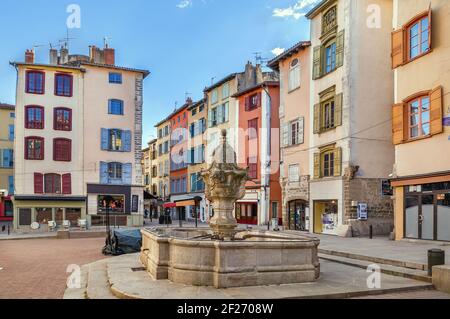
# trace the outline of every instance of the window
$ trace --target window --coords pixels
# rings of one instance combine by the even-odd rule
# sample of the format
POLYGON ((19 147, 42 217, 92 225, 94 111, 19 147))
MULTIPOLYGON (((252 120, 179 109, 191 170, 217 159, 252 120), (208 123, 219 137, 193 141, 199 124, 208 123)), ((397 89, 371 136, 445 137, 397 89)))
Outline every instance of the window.
POLYGON ((114 151, 118 151, 122 150, 122 132, 123 131, 114 129, 109 131, 109 149, 114 151))
POLYGON ((409 59, 411 60, 417 57, 426 53, 430 50, 430 37, 431 29, 429 23, 429 17, 425 16, 416 22, 408 28, 408 35, 409 59))
POLYGON ((25 159, 28 160, 43 160, 44 158, 44 139, 39 137, 26 137, 25 140, 25 159))
POLYGON ((124 103, 122 100, 114 99, 110 99, 108 105, 108 113, 112 115, 124 115, 124 103))
POLYGON ((336 43, 333 43, 331 44, 325 48, 325 74, 329 73, 335 70, 336 68, 336 43))
POLYGON ((54 139, 53 152, 53 157, 54 161, 58 161, 69 162, 71 161, 72 143, 72 141, 68 139, 58 138, 59 139, 54 139))
POLYGON ((35 94, 44 94, 45 90, 45 73, 41 71, 27 71, 26 74, 26 93, 35 94))
POLYGON ((341 148, 336 148, 334 146, 326 147, 321 149, 320 153, 314 153, 314 178, 317 179, 325 177, 337 177, 341 176, 342 158, 342 152, 341 148))
POLYGON ((314 106, 314 133, 317 134, 322 133, 340 126, 342 125, 342 113, 343 93, 335 95, 335 87, 333 87, 321 93, 320 94, 320 102, 314 106))
POLYGON ((132 135, 131 131, 125 131, 118 129, 101 129, 101 150, 111 151, 126 152, 131 152, 131 135, 132 135))
POLYGON ((409 103, 409 130, 411 139, 430 135, 430 101, 429 96, 424 96, 418 98, 414 100, 409 103))
POLYGON ((14 164, 14 153, 12 149, 0 149, 0 168, 13 168, 14 164))
POLYGON ((199 113, 203 112, 204 110, 204 105, 203 104, 199 106, 199 113))
POLYGON ((122 84, 122 74, 120 73, 110 72, 109 75, 109 83, 116 84, 122 84))
POLYGON ((295 182, 299 182, 299 177, 300 179, 299 172, 299 166, 297 165, 290 165, 289 168, 289 182, 293 183, 295 182))
MULTIPOLYGON (((125 196, 119 196, 112 196, 113 199, 111 203, 109 208, 111 213, 122 214, 125 212, 125 196)), ((99 195, 98 198, 98 212, 101 213, 106 211, 107 207, 106 196, 110 197, 110 195, 99 195)))
POLYGON ((30 129, 44 129, 44 108, 40 106, 26 106, 25 109, 25 128, 30 129))
POLYGON ((213 127, 229 121, 229 103, 227 102, 214 108, 209 111, 209 127, 213 127))
POLYGON ((55 77, 55 95, 59 96, 70 97, 72 96, 73 92, 73 76, 68 74, 56 74, 55 77))
POLYGON ((289 91, 292 91, 300 87, 300 64, 298 59, 294 59, 291 63, 290 69, 289 72, 289 91))
POLYGON ((261 102, 261 93, 257 93, 246 97, 245 100, 245 109, 246 111, 250 111, 255 109, 259 107, 261 102))
POLYGON ((190 191, 192 192, 196 192, 203 191, 204 189, 204 184, 203 179, 201 175, 201 173, 192 173, 191 176, 190 191))
POLYGON ((11 112, 10 114, 10 118, 15 118, 15 112, 11 112))
POLYGON ((229 97, 230 93, 229 91, 230 91, 229 83, 227 83, 222 86, 222 99, 225 99, 229 97))
POLYGON ((279 218, 278 207, 278 202, 272 202, 272 217, 273 219, 277 219, 279 218))
POLYGON ((257 169, 257 158, 255 157, 251 157, 249 158, 248 159, 248 175, 250 179, 256 179, 258 178, 257 169))
POLYGON ((197 114, 197 108, 193 108, 191 112, 193 113, 191 113, 193 117, 194 116, 197 114))
POLYGON ((57 174, 45 174, 44 177, 44 193, 47 194, 61 194, 61 175, 57 174))
POLYGON ((9 141, 14 141, 15 134, 14 125, 12 124, 11 123, 8 127, 8 137, 9 141))
POLYGON ((249 121, 248 122, 248 137, 250 140, 259 138, 258 137, 258 119, 259 118, 253 119, 249 121))
POLYGON ((295 121, 291 123, 291 145, 297 145, 299 142, 299 121, 295 121))
POLYGON ((412 61, 430 52, 432 48, 432 12, 431 5, 429 10, 420 14, 393 32, 391 36, 392 50, 391 54, 392 60, 392 68, 394 69, 412 61))
POLYGON ((322 22, 322 35, 326 34, 331 31, 333 30, 333 28, 337 26, 337 7, 335 6, 330 9, 323 15, 322 22))
POLYGON ((54 129, 60 131, 71 131, 72 129, 72 110, 65 108, 55 108, 54 113, 54 129))
POLYGON ((396 104, 392 107, 393 139, 393 144, 396 145, 422 138, 424 138, 442 133, 444 129, 443 124, 443 90, 440 86, 430 91, 417 93, 405 99, 402 103, 396 104))
POLYGON ((122 179, 122 164, 120 163, 108 163, 108 175, 109 179, 122 179))
POLYGON ((212 91, 211 96, 211 104, 213 105, 217 103, 218 101, 218 90, 216 89, 212 91))

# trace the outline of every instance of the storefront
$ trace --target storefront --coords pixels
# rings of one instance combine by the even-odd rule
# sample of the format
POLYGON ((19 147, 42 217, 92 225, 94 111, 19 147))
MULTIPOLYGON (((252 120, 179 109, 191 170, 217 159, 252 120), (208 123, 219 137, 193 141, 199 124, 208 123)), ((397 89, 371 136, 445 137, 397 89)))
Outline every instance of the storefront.
POLYGON ((401 213, 403 218, 403 237, 409 239, 415 239, 441 241, 450 241, 450 181, 448 182, 434 183, 409 186, 402 186, 402 191, 404 195, 402 198, 404 207, 401 213))
POLYGON ((332 200, 330 201, 314 201, 314 233, 321 234, 335 234, 338 224, 338 200, 332 200))
POLYGON ((301 200, 294 200, 287 203, 288 217, 288 228, 291 230, 305 231, 309 231, 309 222, 310 218, 309 213, 309 206, 308 202, 301 200))
POLYGON ((257 225, 258 223, 258 204, 255 202, 237 202, 235 208, 235 215, 238 223, 240 224, 257 225))
POLYGON ((8 196, 2 197, 0 193, 0 221, 4 221, 9 222, 13 220, 14 213, 12 200, 10 196, 8 196))

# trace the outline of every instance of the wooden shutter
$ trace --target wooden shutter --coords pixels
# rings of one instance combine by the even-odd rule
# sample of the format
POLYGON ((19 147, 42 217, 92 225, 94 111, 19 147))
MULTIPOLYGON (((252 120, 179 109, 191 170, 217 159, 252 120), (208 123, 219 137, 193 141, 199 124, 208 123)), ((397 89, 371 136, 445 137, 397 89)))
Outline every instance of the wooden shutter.
POLYGON ((406 104, 404 103, 401 103, 393 105, 392 110, 392 128, 393 140, 393 144, 396 145, 403 143, 405 139, 406 134, 405 129, 405 114, 406 104))
POLYGON ((341 30, 337 35, 336 40, 336 66, 337 68, 343 66, 344 58, 344 52, 345 34, 345 30, 341 30))
POLYGON ((132 183, 132 164, 123 164, 122 169, 122 183, 125 185, 131 185, 132 183))
POLYGON ((66 195, 70 195, 72 193, 71 182, 71 174, 63 174, 62 177, 62 193, 66 195))
POLYGON ((431 120, 430 118, 431 135, 439 134, 443 132, 443 106, 442 89, 441 85, 430 92, 430 112, 431 120))
POLYGON ((432 48, 432 15, 431 2, 430 2, 428 14, 429 22, 429 45, 428 50, 429 52, 432 48))
POLYGON ((122 131, 122 137, 123 141, 122 148, 123 146, 123 151, 127 152, 131 152, 132 136, 130 135, 132 135, 131 131, 122 131))
POLYGON ((108 163, 104 162, 100 162, 100 183, 103 184, 109 184, 109 178, 108 167, 108 163))
POLYGON ((342 149, 340 148, 336 148, 334 151, 334 176, 337 177, 341 176, 342 166, 342 149))
POLYGON ((282 145, 283 147, 287 147, 289 144, 289 123, 284 123, 282 127, 282 145))
POLYGON ((315 153, 314 156, 314 179, 319 179, 321 176, 321 172, 320 157, 321 159, 320 153, 315 153))
POLYGON ((334 120, 335 120, 334 126, 337 127, 342 125, 342 113, 343 97, 343 93, 341 93, 335 96, 335 98, 334 120))
POLYGON ((42 194, 44 193, 43 188, 43 174, 39 173, 34 173, 34 193, 37 194, 42 194))
POLYGON ((104 150, 108 150, 109 148, 109 130, 107 129, 102 128, 101 131, 101 149, 104 150))
POLYGON ((262 105, 262 93, 260 92, 258 93, 257 94, 257 107, 261 107, 262 105))
POLYGON ((246 96, 245 99, 245 111, 248 111, 250 107, 250 96, 246 96))
POLYGON ((224 104, 224 122, 228 122, 229 120, 229 106, 228 102, 224 104))
POLYGON ((316 46, 313 51, 313 80, 318 79, 321 75, 321 46, 316 46))
POLYGON ((314 115, 313 132, 314 134, 318 134, 320 131, 320 104, 316 104, 315 106, 314 104, 314 115))
POLYGON ((394 69, 404 64, 405 60, 405 35, 404 37, 405 32, 404 29, 402 29, 392 32, 391 39, 392 51, 391 55, 392 59, 392 68, 394 69))

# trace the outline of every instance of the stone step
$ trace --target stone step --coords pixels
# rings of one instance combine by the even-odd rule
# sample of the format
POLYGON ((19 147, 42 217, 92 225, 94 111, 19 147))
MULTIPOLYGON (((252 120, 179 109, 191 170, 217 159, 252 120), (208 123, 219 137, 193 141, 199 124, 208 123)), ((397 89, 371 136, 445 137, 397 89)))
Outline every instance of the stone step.
POLYGON ((111 289, 107 275, 107 264, 108 260, 101 260, 101 261, 88 265, 89 267, 87 287, 86 294, 88 299, 118 299, 112 294, 111 289))
POLYGON ((428 266, 426 264, 420 263, 401 260, 397 260, 379 257, 370 256, 334 250, 324 249, 319 248, 319 253, 323 255, 328 255, 347 258, 355 260, 365 261, 373 263, 380 264, 389 265, 402 268, 406 268, 416 270, 426 271, 428 266))
POLYGON ((389 275, 411 279, 428 283, 432 283, 432 278, 428 276, 427 272, 422 270, 395 266, 388 264, 379 263, 357 259, 319 253, 319 257, 320 259, 360 268, 367 269, 369 265, 375 264, 379 266, 382 273, 389 275))
POLYGON ((71 300, 80 299, 87 299, 87 287, 89 272, 89 265, 85 265, 81 267, 81 287, 76 289, 72 289, 66 288, 66 290, 64 294, 63 299, 73 299, 71 300))

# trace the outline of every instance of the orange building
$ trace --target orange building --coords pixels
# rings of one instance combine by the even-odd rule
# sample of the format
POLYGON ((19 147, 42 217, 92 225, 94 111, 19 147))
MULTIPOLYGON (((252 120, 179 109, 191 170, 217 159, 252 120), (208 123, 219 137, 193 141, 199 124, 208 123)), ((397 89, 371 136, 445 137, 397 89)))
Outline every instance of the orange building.
POLYGON ((279 81, 265 81, 233 95, 237 100, 239 112, 237 153, 239 166, 248 167, 249 176, 250 180, 246 184, 246 196, 236 204, 236 217, 239 223, 243 224, 266 225, 272 220, 276 219, 278 223, 282 225, 281 204, 281 188, 279 183, 280 151, 279 143, 280 139, 279 102, 279 81))

